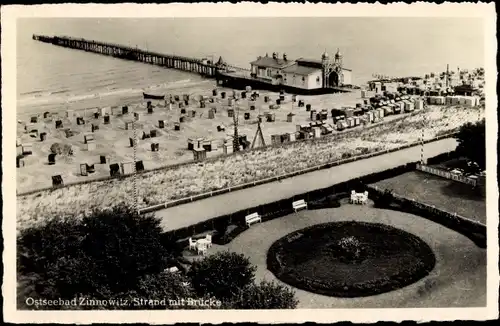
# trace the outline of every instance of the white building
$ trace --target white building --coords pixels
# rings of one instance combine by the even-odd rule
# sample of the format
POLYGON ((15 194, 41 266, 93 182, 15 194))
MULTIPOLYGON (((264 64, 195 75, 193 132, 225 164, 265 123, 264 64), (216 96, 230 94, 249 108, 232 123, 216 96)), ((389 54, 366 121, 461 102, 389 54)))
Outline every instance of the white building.
POLYGON ((342 56, 338 50, 333 61, 331 60, 326 52, 322 55, 321 60, 300 58, 296 60, 289 60, 285 53, 281 59, 276 52, 271 58, 267 55, 263 57, 258 57, 256 61, 251 62, 251 71, 254 78, 261 79, 274 85, 284 85, 308 90, 324 88, 339 87, 352 84, 352 71, 343 67, 342 60, 342 56))

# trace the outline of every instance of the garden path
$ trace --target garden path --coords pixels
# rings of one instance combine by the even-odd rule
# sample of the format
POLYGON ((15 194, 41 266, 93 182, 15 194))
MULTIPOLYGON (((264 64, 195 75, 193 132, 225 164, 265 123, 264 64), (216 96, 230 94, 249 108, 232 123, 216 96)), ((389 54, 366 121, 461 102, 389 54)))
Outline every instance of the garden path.
MULTIPOLYGON (((341 165, 296 176, 278 181, 228 193, 165 209, 155 212, 156 216, 162 220, 162 226, 165 231, 173 230, 196 224, 202 221, 241 210, 291 197, 306 192, 326 187, 369 174, 382 171, 408 163, 420 160, 421 146, 416 146, 410 148, 341 165)), ((432 157, 455 149, 457 144, 456 139, 448 138, 424 145, 424 156, 432 157)))
POLYGON ((387 224, 418 236, 432 248, 436 257, 436 266, 427 277, 401 289, 373 296, 360 298, 338 298, 321 295, 294 288, 299 302, 298 308, 417 308, 464 307, 478 307, 486 305, 486 250, 479 248, 469 239, 458 233, 424 218, 410 214, 390 210, 376 209, 371 206, 344 204, 340 207, 331 209, 306 210, 262 223, 257 223, 234 239, 231 243, 223 246, 214 245, 209 253, 224 250, 229 250, 246 255, 252 264, 257 266, 256 280, 273 280, 284 285, 267 268, 266 262, 267 252, 272 243, 291 232, 316 224, 329 222, 351 220, 387 224), (431 283, 432 287, 425 289, 431 283))

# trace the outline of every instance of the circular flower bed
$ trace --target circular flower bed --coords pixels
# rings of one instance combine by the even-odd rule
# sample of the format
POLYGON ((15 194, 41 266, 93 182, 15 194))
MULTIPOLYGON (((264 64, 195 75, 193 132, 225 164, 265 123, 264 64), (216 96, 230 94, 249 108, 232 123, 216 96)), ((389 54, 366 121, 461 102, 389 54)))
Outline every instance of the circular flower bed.
POLYGON ((414 235, 387 225, 361 222, 336 222, 316 225, 291 233, 275 242, 268 251, 267 260, 268 269, 275 274, 277 278, 284 282, 301 289, 320 294, 338 297, 357 297, 368 296, 387 292, 404 287, 428 275, 435 265, 435 256, 430 247, 422 240, 414 235))

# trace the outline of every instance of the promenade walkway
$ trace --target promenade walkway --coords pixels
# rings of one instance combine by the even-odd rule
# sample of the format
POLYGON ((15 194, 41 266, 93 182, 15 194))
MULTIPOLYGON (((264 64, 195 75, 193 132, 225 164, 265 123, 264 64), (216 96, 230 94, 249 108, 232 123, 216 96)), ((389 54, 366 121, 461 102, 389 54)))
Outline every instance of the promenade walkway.
MULTIPOLYGON (((421 146, 417 146, 382 155, 337 166, 327 169, 320 170, 278 181, 228 193, 158 211, 154 214, 162 220, 162 226, 165 231, 174 230, 198 223, 212 218, 263 204, 272 202, 313 190, 326 187, 369 174, 386 170, 411 162, 420 161, 421 146)), ((454 150, 458 144, 455 139, 450 138, 430 143, 424 145, 424 157, 431 157, 454 150)))

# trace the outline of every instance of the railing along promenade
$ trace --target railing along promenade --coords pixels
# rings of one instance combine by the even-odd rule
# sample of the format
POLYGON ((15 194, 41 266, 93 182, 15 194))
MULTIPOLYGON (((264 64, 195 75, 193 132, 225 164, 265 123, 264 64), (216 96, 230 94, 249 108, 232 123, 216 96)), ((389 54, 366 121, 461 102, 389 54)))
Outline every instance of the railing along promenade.
POLYGON ((206 77, 215 77, 218 70, 229 67, 236 70, 246 71, 246 69, 233 66, 219 65, 204 59, 195 58, 154 52, 128 46, 105 42, 62 36, 52 36, 38 35, 34 34, 32 37, 34 40, 67 48, 75 49, 93 53, 111 56, 127 60, 136 61, 160 66, 184 71, 199 74, 206 77))
POLYGON ((438 176, 447 179, 474 186, 478 185, 477 184, 477 179, 475 179, 468 177, 451 173, 451 172, 436 168, 425 165, 418 164, 417 166, 417 170, 418 170, 438 176))
MULTIPOLYGON (((160 210, 211 197, 256 186, 264 184, 278 181, 311 172, 330 168, 336 166, 353 162, 360 160, 382 155, 395 152, 422 144, 422 141, 418 141, 393 148, 370 153, 357 155, 344 159, 339 159, 329 162, 277 176, 258 180, 247 183, 236 185, 221 189, 211 191, 173 200, 166 202, 141 208, 138 209, 139 214, 143 214, 160 210)), ((426 140, 423 143, 426 144, 448 138, 451 138, 456 135, 456 131, 451 131, 451 132, 426 140)))

